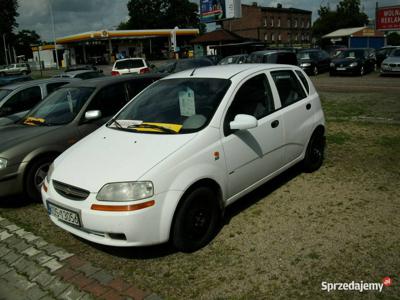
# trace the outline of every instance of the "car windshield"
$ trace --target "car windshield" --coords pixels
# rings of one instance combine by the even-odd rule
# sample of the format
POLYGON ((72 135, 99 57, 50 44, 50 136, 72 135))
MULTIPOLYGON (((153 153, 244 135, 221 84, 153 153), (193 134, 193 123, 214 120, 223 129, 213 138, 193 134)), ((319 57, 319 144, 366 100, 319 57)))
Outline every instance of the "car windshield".
POLYGON ((303 51, 305 52, 299 52, 297 55, 297 59, 302 60, 316 59, 317 58, 317 54, 316 52, 312 52, 312 51, 307 52, 303 51))
POLYGON ((128 59, 130 60, 117 61, 115 65, 115 69, 120 69, 137 68, 144 67, 144 64, 142 59, 128 59))
POLYGON ((390 53, 390 55, 388 56, 393 57, 400 57, 400 49, 393 49, 390 53))
POLYGON ((9 94, 11 93, 11 90, 4 89, 0 89, 0 101, 4 98, 9 94))
POLYGON ((88 99, 94 90, 94 88, 80 87, 70 87, 68 88, 64 87, 57 90, 51 94, 35 108, 28 113, 27 117, 22 120, 23 124, 30 125, 46 125, 50 126, 55 125, 61 125, 69 123, 74 119, 88 99))
POLYGON ((118 115, 109 122, 108 126, 112 128, 123 130, 146 133, 186 133, 195 132, 203 128, 208 124, 215 112, 231 83, 229 79, 201 78, 181 78, 157 81, 151 88, 147 89, 137 97, 118 115))
POLYGON ((364 56, 364 51, 362 50, 343 50, 335 57, 340 58, 363 58, 364 56))

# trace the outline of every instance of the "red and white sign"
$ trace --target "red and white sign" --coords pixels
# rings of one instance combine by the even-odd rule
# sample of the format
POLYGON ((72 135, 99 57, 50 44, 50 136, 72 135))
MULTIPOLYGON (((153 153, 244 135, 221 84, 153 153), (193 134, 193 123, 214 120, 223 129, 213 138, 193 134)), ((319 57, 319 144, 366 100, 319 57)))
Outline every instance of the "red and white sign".
POLYGON ((395 6, 397 7, 392 7, 378 8, 377 15, 376 25, 376 29, 381 30, 400 30, 400 6, 395 6))

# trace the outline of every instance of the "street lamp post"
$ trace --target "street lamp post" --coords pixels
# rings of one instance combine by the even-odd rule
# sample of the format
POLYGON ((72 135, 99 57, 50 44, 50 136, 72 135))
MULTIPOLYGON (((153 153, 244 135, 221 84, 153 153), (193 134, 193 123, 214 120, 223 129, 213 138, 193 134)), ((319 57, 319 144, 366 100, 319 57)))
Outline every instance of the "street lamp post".
POLYGON ((8 62, 7 50, 5 36, 7 34, 3 33, 3 39, 4 49, 5 59, 6 65, 10 64, 8 62))
POLYGON ((53 36, 55 51, 56 61, 57 69, 59 69, 59 62, 57 48, 55 33, 55 28, 53 12, 51 1, 52 0, 49 0, 49 5, 51 18, 52 26, 53 36))

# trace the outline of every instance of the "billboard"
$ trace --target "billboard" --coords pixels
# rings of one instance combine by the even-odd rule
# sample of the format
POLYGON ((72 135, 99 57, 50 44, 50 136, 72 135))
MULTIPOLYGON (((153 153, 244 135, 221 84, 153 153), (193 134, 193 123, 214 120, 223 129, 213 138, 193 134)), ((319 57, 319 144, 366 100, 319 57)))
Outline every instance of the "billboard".
POLYGON ((400 6, 393 6, 391 7, 385 7, 379 8, 377 9, 376 24, 376 29, 381 30, 400 30, 400 6))
POLYGON ((237 18, 241 17, 241 0, 200 0, 200 18, 201 22, 205 23, 214 22, 226 19, 237 18))

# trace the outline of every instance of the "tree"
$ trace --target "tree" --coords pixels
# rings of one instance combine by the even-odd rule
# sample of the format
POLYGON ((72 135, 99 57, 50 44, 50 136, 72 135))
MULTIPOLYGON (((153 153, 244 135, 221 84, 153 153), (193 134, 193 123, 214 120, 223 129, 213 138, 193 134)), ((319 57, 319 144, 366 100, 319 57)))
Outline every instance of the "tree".
POLYGON ((387 44, 390 45, 396 46, 400 46, 400 34, 399 34, 396 32, 392 32, 387 35, 387 44))
POLYGON ((1 43, 2 47, 0 47, 0 62, 5 63, 5 59, 3 43, 3 34, 7 39, 7 36, 11 35, 14 28, 18 26, 17 21, 16 23, 16 18, 19 14, 17 12, 18 5, 17 0, 0 0, 0 35, 1 43))
POLYGON ((322 36, 338 29, 344 28, 359 27, 363 26, 368 24, 368 16, 364 13, 360 11, 360 0, 341 0, 337 6, 335 11, 330 10, 329 6, 325 7, 321 6, 319 12, 318 10, 319 17, 314 23, 312 28, 314 37, 316 38, 319 44, 323 44, 321 40, 322 36))
POLYGON ((26 30, 22 30, 17 33, 16 38, 16 44, 15 48, 18 55, 24 55, 26 59, 31 58, 32 58, 32 52, 31 48, 33 44, 37 45, 42 43, 40 39, 40 36, 33 30, 34 31, 26 30))
POLYGON ((200 27, 197 4, 191 2, 187 0, 130 0, 127 5, 129 13, 129 20, 125 22, 121 22, 118 28, 122 30, 133 29, 143 29, 166 28, 174 28, 175 26, 187 28, 198 28, 200 27))

